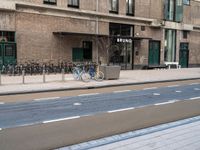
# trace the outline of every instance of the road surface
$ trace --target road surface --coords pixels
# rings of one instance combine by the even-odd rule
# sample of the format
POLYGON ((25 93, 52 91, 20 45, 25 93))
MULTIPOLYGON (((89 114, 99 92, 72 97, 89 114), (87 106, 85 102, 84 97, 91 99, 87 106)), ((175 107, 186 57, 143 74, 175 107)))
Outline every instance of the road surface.
POLYGON ((200 86, 199 81, 182 85, 174 84, 161 87, 151 86, 153 87, 146 87, 141 90, 124 89, 107 93, 100 93, 80 94, 76 96, 56 97, 42 98, 24 102, 4 103, 0 104, 0 149, 49 149, 56 148, 89 140, 141 128, 185 118, 194 116, 200 114, 200 86))

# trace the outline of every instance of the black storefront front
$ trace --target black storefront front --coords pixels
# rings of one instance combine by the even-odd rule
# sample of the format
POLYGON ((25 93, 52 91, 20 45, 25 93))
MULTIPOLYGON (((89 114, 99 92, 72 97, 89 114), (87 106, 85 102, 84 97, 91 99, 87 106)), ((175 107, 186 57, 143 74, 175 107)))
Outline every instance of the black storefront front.
POLYGON ((122 24, 110 23, 109 28, 112 45, 111 47, 115 49, 112 56, 111 55, 110 62, 113 64, 120 65, 122 70, 130 70, 134 68, 134 37, 133 39, 134 31, 134 26, 122 24))

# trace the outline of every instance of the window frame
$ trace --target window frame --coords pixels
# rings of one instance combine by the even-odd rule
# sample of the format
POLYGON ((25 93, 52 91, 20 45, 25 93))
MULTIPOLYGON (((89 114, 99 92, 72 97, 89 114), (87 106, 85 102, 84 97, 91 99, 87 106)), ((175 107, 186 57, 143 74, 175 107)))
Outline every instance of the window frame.
POLYGON ((57 5, 57 0, 51 1, 53 0, 43 0, 43 4, 56 5, 57 5), (54 3, 54 1, 55 1, 55 2, 54 3))
POLYGON ((134 16, 135 12, 135 0, 126 0, 126 15, 133 16, 134 16), (130 1, 132 1, 132 12, 130 12, 130 6, 131 8, 130 4, 130 1))
POLYGON ((111 13, 118 14, 119 12, 119 0, 116 0, 116 10, 113 9, 114 7, 113 8, 114 4, 113 4, 115 0, 111 0, 108 2, 110 2, 110 6, 109 10, 110 8, 109 12, 111 13))
POLYGON ((80 2, 81 1, 77 0, 77 4, 75 4, 74 0, 68 0, 68 7, 77 8, 79 8, 80 2))

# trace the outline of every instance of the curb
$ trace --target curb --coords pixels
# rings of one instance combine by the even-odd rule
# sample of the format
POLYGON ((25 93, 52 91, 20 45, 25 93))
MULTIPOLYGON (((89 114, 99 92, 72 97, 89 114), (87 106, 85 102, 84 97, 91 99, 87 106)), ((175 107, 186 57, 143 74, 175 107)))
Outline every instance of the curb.
POLYGON ((25 94, 42 93, 49 92, 64 91, 81 90, 94 89, 110 87, 124 86, 135 85, 147 84, 158 83, 173 82, 180 81, 195 80, 199 80, 200 78, 199 76, 199 78, 195 78, 179 79, 163 80, 158 81, 154 81, 138 82, 123 83, 113 84, 106 85, 92 86, 81 87, 65 88, 48 89, 35 90, 23 91, 12 92, 0 93, 0 96, 5 96, 14 95, 25 94))

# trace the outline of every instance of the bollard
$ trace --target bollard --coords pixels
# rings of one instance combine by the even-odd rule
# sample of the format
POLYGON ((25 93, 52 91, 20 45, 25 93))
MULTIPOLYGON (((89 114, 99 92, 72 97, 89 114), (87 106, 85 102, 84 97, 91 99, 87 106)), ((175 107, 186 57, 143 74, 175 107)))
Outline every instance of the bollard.
POLYGON ((1 81, 1 70, 0 73, 0 86, 2 84, 1 81))
POLYGON ((62 70, 62 80, 64 83, 65 79, 65 72, 63 68, 62 70))
POLYGON ((47 82, 45 80, 45 70, 43 70, 43 83, 47 82))
POLYGON ((22 70, 22 83, 25 84, 25 70, 22 70))

